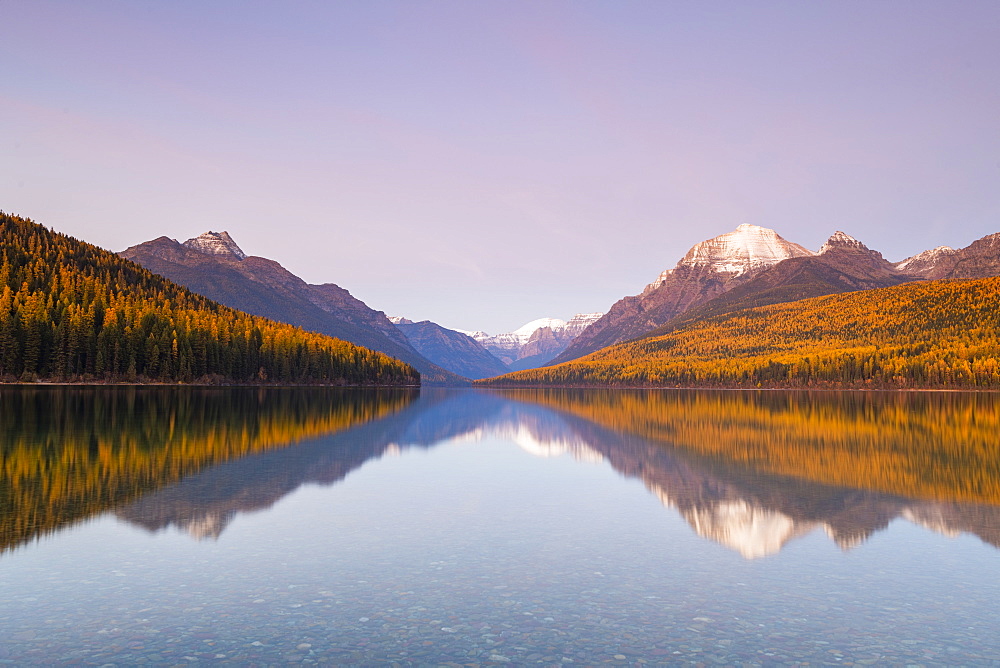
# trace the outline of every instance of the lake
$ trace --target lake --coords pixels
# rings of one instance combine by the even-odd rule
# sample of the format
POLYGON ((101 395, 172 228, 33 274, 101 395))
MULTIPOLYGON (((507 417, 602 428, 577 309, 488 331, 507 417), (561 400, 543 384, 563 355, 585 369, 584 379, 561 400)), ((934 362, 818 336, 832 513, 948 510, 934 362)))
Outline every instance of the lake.
POLYGON ((341 665, 631 665, 677 663, 732 665, 818 664, 998 665, 1000 652, 1000 394, 838 392, 385 390, 10 387, 0 389, 0 662, 17 665, 255 664, 322 663, 341 665))

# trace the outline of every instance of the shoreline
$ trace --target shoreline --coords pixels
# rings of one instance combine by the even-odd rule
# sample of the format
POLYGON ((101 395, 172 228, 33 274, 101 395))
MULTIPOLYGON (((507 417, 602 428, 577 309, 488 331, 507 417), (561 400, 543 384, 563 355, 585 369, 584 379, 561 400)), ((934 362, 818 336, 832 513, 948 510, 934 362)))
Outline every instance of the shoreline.
POLYGON ((347 384, 343 385, 325 384, 291 383, 222 383, 196 382, 184 383, 180 382, 168 383, 164 382, 114 381, 0 381, 0 388, 5 387, 191 387, 214 388, 313 388, 336 389, 421 389, 421 384, 395 385, 363 384, 347 384))
POLYGON ((529 386, 525 385, 497 386, 474 385, 472 389, 505 390, 603 390, 626 391, 634 390, 687 391, 752 392, 893 392, 955 392, 1000 393, 1000 388, 900 388, 822 387, 717 387, 707 386, 685 387, 641 386, 564 385, 529 386))

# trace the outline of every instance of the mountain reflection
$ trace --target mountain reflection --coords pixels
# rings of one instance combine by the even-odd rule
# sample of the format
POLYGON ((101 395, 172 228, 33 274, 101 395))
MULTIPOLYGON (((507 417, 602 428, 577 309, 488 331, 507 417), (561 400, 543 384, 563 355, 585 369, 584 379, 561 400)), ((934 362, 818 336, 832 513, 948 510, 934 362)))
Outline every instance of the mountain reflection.
POLYGON ((0 389, 0 550, 5 550, 79 520, 116 507, 213 466, 361 424, 400 409, 417 395, 406 391, 361 391, 282 388, 151 388, 10 387, 0 389))
POLYGON ((554 390, 510 392, 508 396, 550 407, 607 432, 589 441, 618 472, 641 480, 667 506, 676 507, 698 534, 717 541, 751 558, 773 554, 793 538, 821 528, 843 549, 853 548, 898 517, 947 535, 971 533, 993 546, 1000 547, 1000 483, 1000 396, 986 393, 641 391, 554 390))
POLYGON ((606 462, 622 476, 640 480, 666 507, 676 509, 697 533, 751 558, 774 554, 793 538, 822 529, 843 549, 853 548, 898 517, 948 535, 970 533, 1000 548, 1000 505, 997 442, 1000 431, 1000 397, 985 394, 632 391, 524 391, 500 393, 433 390, 420 393, 303 390, 51 389, 0 391, 0 446, 4 475, 0 492, 1 547, 8 548, 98 512, 113 510, 119 518, 153 532, 173 527, 200 539, 218 537, 237 514, 266 508, 304 484, 333 485, 372 459, 455 440, 475 442, 489 435, 500 436, 536 456, 570 455, 582 462, 606 462))

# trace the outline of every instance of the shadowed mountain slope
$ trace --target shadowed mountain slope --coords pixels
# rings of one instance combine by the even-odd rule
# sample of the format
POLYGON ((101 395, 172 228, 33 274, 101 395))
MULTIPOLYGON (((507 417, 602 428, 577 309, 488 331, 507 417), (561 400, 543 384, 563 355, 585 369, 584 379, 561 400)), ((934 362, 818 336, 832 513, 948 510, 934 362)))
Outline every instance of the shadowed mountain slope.
POLYGON ((169 280, 111 252, 55 232, 29 220, 0 213, 0 380, 57 380, 95 382, 158 382, 372 384, 418 384, 417 372, 408 364, 343 340, 230 308, 169 280))
POLYGON ((818 255, 790 258, 762 271, 759 275, 699 306, 694 307, 641 337, 646 338, 658 336, 696 321, 745 309, 800 300, 824 295, 894 286, 917 279, 902 273, 879 253, 869 249, 860 242, 842 232, 837 232, 824 245, 818 255))
POLYGON ((421 372, 424 384, 465 384, 467 380, 434 364, 418 353, 382 313, 371 309, 344 289, 332 284, 310 285, 272 260, 255 256, 246 256, 226 233, 209 232, 182 244, 164 236, 126 249, 119 254, 140 264, 149 270, 230 307, 331 336, 376 350, 411 364, 421 372))
POLYGON ((466 334, 445 328, 430 321, 412 322, 401 318, 395 325, 423 356, 442 367, 465 377, 475 379, 485 378, 507 373, 510 369, 485 348, 482 344, 466 334))
POLYGON ((552 360, 552 365, 568 361, 622 341, 639 337, 690 309, 706 302, 750 280, 769 267, 789 258, 813 256, 813 252, 784 239, 772 230, 744 223, 734 231, 697 244, 689 250, 673 269, 666 270, 640 294, 623 298, 614 304, 606 314, 586 329, 560 354, 552 360))

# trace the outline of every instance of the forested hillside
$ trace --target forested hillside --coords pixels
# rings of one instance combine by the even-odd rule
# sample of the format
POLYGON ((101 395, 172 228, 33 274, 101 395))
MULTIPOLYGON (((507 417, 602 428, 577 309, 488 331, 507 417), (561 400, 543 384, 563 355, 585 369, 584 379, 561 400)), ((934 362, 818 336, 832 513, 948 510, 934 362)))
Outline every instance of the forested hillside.
POLYGON ((418 353, 382 312, 373 310, 345 289, 333 283, 318 285, 308 284, 274 260, 245 254, 226 232, 208 232, 182 243, 164 236, 123 250, 120 255, 173 282, 230 308, 353 343, 408 363, 420 371, 422 384, 467 385, 468 380, 433 364, 418 353), (226 242, 218 245, 224 234, 226 242))
POLYGON ((664 335, 623 343, 562 365, 510 374, 481 382, 496 385, 522 386, 541 385, 596 386, 767 387, 1000 388, 1000 277, 975 280, 922 282, 881 289, 840 294, 745 310, 696 322, 664 335))
POLYGON ((111 252, 52 231, 29 220, 0 212, 0 380, 51 380, 188 382, 195 381, 343 384, 416 384, 420 376, 411 366, 365 348, 231 309, 191 292, 111 252))

